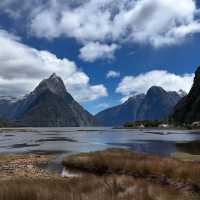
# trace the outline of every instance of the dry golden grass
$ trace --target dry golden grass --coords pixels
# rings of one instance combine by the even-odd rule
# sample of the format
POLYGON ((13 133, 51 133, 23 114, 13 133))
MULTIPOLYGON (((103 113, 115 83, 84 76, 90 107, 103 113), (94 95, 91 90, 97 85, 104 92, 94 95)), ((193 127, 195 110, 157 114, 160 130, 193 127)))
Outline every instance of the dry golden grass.
MULTIPOLYGON (((200 198, 199 194, 200 165, 190 162, 184 162, 169 158, 162 158, 154 156, 149 156, 141 155, 125 150, 106 150, 106 151, 90 153, 83 153, 66 157, 63 162, 66 168, 83 171, 82 176, 74 178, 70 178, 52 177, 48 179, 41 177, 2 179, 0 179, 0 200, 199 200, 200 198), (169 184, 163 183, 163 179, 167 178, 169 184)), ((11 163, 14 158, 11 157, 11 163)))
POLYGON ((189 200, 198 200, 198 197, 191 193, 181 193, 171 188, 166 187, 162 188, 159 186, 145 183, 144 181, 140 181, 136 180, 131 177, 123 176, 114 176, 98 177, 90 175, 78 178, 68 179, 60 179, 45 180, 31 179, 18 179, 6 181, 0 181, 1 186, 0 189, 0 199, 3 200, 189 200))
POLYGON ((115 149, 111 150, 108 150, 100 152, 86 153, 82 153, 78 155, 74 155, 66 157, 62 162, 65 167, 71 169, 75 169, 79 170, 100 175, 111 174, 117 174, 130 175, 135 177, 144 178, 151 176, 158 177, 164 177, 171 180, 175 181, 188 182, 200 186, 200 164, 196 163, 189 162, 185 162, 171 158, 163 158, 156 156, 148 156, 134 153, 130 151, 126 150, 120 150, 115 149))
POLYGON ((181 152, 177 152, 173 154, 172 157, 177 159, 180 160, 185 161, 196 162, 200 162, 200 155, 195 155, 187 153, 181 152))

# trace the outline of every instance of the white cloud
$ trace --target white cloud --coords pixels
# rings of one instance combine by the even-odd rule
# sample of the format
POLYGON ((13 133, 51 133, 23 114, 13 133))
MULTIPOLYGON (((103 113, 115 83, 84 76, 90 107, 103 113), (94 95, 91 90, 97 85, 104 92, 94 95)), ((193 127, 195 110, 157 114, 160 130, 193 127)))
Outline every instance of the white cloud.
POLYGON ((74 38, 84 46, 80 50, 80 58, 88 62, 92 62, 98 59, 112 59, 117 48, 115 45, 121 46, 126 42, 130 43, 149 44, 156 48, 168 45, 180 44, 193 35, 200 32, 200 19, 199 12, 195 0, 107 0, 89 0, 85 1, 79 0, 50 0, 46 1, 36 0, 5 0, 0 2, 0 13, 5 12, 16 20, 20 18, 27 28, 29 33, 36 37, 43 38, 50 40, 61 37, 74 38))
POLYGON ((146 93, 148 89, 152 86, 160 86, 166 90, 169 91, 178 91, 181 89, 187 92, 190 90, 193 82, 194 76, 194 74, 188 74, 178 75, 162 70, 155 70, 142 74, 137 75, 139 76, 125 76, 119 84, 116 90, 117 93, 120 93, 125 96, 129 96, 135 94, 146 93))
POLYGON ((66 80, 66 86, 70 84, 70 88, 67 90, 71 93, 72 93, 74 98, 77 99, 82 102, 95 100, 99 98, 99 97, 103 97, 108 95, 107 92, 107 90, 103 84, 91 86, 89 84, 89 78, 85 73, 81 72, 76 72, 78 73, 75 73, 66 80))
POLYGON ((108 44, 102 44, 98 42, 89 42, 91 43, 87 43, 84 47, 80 49, 80 53, 79 57, 83 60, 89 62, 94 62, 95 60, 109 58, 107 59, 112 59, 114 58, 114 54, 118 47, 116 44, 106 45, 108 44))
POLYGON ((120 77, 120 72, 116 72, 116 71, 111 70, 107 73, 106 77, 109 78, 115 78, 120 77))
POLYGON ((94 100, 103 96, 107 96, 107 91, 104 85, 90 85, 89 81, 90 81, 89 77, 77 67, 75 63, 65 58, 61 59, 58 58, 53 54, 47 51, 40 51, 36 49, 30 47, 21 43, 20 38, 17 37, 3 30, 0 30, 0 92, 1 95, 22 95, 33 90, 36 85, 44 78, 48 77, 54 72, 63 78, 66 85, 67 90, 79 101, 87 101, 94 100))
POLYGON ((84 43, 93 42, 101 42, 112 41, 113 43, 123 41, 142 43, 147 43, 157 47, 164 45, 178 44, 184 40, 189 35, 200 32, 200 25, 199 20, 197 17, 198 9, 194 0, 182 0, 177 2, 177 0, 122 0, 97 0, 79 1, 72 7, 73 1, 65 2, 67 1, 52 1, 47 4, 43 4, 42 9, 38 9, 34 12, 32 12, 30 26, 32 33, 38 37, 44 37, 51 39, 62 36, 71 37, 76 39, 84 43))

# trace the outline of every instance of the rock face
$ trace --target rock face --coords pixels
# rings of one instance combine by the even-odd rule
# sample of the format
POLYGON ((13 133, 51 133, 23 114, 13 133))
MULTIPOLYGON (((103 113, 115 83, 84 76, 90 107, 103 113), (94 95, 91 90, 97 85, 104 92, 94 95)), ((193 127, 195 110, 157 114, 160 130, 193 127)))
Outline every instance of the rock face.
POLYGON ((97 120, 101 123, 106 126, 112 126, 121 125, 128 121, 145 120, 160 120, 165 118, 172 112, 174 107, 181 98, 181 94, 180 96, 177 92, 168 92, 161 88, 162 87, 152 86, 148 91, 146 95, 143 94, 135 96, 130 98, 124 103, 118 106, 116 106, 112 108, 107 109, 99 113, 95 116, 97 120))
MULTIPOLYGON (((4 117, 8 119, 16 121, 22 125, 26 126, 41 127, 58 127, 81 126, 92 126, 97 125, 95 118, 80 106, 67 91, 61 78, 55 75, 57 74, 52 74, 48 79, 44 79, 35 89, 35 90, 28 95, 21 99, 17 101, 12 102, 8 101, 7 104, 10 105, 7 109, 2 110, 0 105, 0 109, 1 117, 4 117)), ((1 105, 1 100, 0 104, 1 105)))
POLYGON ((172 116, 173 120, 178 123, 191 123, 196 121, 200 121, 200 67, 198 67, 195 73, 195 76, 193 85, 188 95, 186 96, 182 99, 180 101, 175 107, 174 112, 172 116))

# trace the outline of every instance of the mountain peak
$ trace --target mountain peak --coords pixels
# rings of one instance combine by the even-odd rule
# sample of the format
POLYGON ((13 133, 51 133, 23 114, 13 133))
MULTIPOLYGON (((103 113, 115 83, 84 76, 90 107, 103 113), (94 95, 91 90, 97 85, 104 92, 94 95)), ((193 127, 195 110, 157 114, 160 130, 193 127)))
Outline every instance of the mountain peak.
POLYGON ((36 91, 40 93, 46 90, 48 90, 57 95, 62 96, 66 93, 66 89, 63 81, 60 77, 55 74, 57 73, 53 73, 49 78, 42 80, 36 89, 36 91))
POLYGON ((51 79, 59 79, 61 77, 57 76, 57 74, 56 73, 52 73, 50 77, 48 78, 51 79))
POLYGON ((166 93, 166 92, 162 87, 158 86, 153 86, 150 88, 149 89, 147 92, 148 97, 150 94, 150 96, 154 96, 162 93, 166 93))
POLYGON ((151 90, 163 90, 163 88, 159 86, 152 86, 148 89, 151 90))
POLYGON ((55 127, 88 126, 92 126, 97 125, 97 122, 93 116, 89 113, 77 102, 73 98, 70 93, 68 93, 66 89, 63 80, 54 73, 52 75, 45 79, 41 81, 34 91, 29 94, 22 99, 10 103, 10 97, 0 98, 0 117, 6 116, 4 117, 15 121, 21 126, 38 127, 55 127))

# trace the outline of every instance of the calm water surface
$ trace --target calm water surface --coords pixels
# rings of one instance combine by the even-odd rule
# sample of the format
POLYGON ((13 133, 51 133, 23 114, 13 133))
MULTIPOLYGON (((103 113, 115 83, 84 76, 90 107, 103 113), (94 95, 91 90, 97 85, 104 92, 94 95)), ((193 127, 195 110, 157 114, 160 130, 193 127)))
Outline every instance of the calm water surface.
POLYGON ((0 131, 0 154, 9 153, 56 153, 60 155, 67 154, 100 150, 111 148, 127 148, 135 151, 149 154, 168 155, 180 151, 196 154, 200 154, 200 132, 195 132, 175 130, 127 130, 123 129, 101 128, 90 128, 36 128, 6 129, 0 131))
POLYGON ((153 154, 164 156, 167 156, 177 152, 177 151, 196 155, 200 155, 200 132, 195 132, 175 130, 130 130, 106 128, 103 127, 99 128, 90 128, 38 128, 4 129, 0 129, 0 154, 20 154, 25 153, 48 154, 55 154, 57 155, 56 159, 44 166, 39 166, 48 170, 61 173, 63 169, 62 165, 60 164, 63 157, 69 154, 75 154, 81 152, 85 152, 108 149, 109 148, 126 148, 140 153, 153 154))

